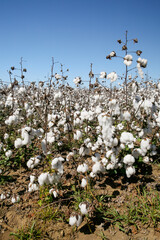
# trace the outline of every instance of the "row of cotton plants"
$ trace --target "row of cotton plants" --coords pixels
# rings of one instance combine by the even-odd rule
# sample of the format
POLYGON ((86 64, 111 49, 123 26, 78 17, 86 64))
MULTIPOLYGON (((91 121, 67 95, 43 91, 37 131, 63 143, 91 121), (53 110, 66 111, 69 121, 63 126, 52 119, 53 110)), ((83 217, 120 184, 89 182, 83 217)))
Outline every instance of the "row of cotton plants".
MULTIPOLYGON (((134 80, 130 81, 128 88, 128 101, 126 106, 126 92, 124 88, 117 88, 112 90, 105 88, 99 83, 89 89, 72 88, 68 86, 55 87, 54 85, 46 86, 41 81, 38 86, 34 83, 22 86, 17 83, 13 83, 7 86, 3 85, 0 90, 0 110, 1 114, 0 151, 1 158, 0 163, 0 174, 3 175, 8 168, 23 166, 30 172, 30 178, 27 191, 31 193, 40 190, 42 186, 47 186, 50 195, 56 198, 60 197, 60 193, 59 184, 63 190, 63 185, 67 181, 66 174, 68 174, 68 166, 70 166, 70 174, 73 182, 76 182, 77 188, 86 189, 90 184, 105 178, 110 172, 114 173, 121 172, 127 179, 131 178, 138 173, 143 164, 150 164, 158 157, 160 148, 159 142, 160 138, 159 130, 160 126, 160 84, 155 84, 151 82, 147 82, 147 87, 138 83, 134 80), (38 172, 38 175, 34 175, 34 169, 41 169, 47 165, 47 171, 38 172)), ((79 203, 79 211, 70 215, 69 224, 79 226, 82 220, 82 215, 87 215, 91 207, 91 203, 87 201, 79 203)), ((21 196, 16 196, 11 199, 12 203, 20 201, 21 196)), ((6 193, 1 193, 1 200, 7 199, 8 194, 6 193)), ((77 84, 81 82, 81 78, 77 77, 74 82, 77 84)), ((109 78, 116 78, 115 73, 109 75, 109 78)), ((124 61, 132 61, 132 59, 126 57, 124 61)), ((139 60, 139 64, 144 63, 139 60)))

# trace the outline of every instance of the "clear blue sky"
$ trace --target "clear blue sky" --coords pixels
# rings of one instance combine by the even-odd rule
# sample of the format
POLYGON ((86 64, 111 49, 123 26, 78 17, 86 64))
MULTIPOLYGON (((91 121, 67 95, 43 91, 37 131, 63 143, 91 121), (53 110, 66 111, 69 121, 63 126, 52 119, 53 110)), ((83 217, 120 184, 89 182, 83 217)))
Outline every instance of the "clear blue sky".
MULTIPOLYGON (((69 68, 69 83, 72 84, 74 77, 80 76, 84 79, 88 79, 88 75, 90 68, 90 63, 93 62, 93 73, 99 73, 104 70, 108 73, 115 71, 120 75, 124 72, 125 66, 119 58, 108 61, 105 58, 113 49, 120 55, 124 56, 120 46, 116 41, 120 39, 124 40, 125 36, 125 31, 128 30, 128 38, 138 38, 139 42, 138 44, 129 43, 129 48, 134 51, 138 49, 143 50, 142 58, 148 58, 148 66, 145 73, 148 71, 149 75, 155 78, 160 78, 160 0, 62 0, 0 0, 0 78, 5 81, 9 80, 7 70, 12 66, 19 67, 20 58, 23 57, 26 61, 24 65, 27 69, 26 79, 30 81, 45 80, 44 76, 48 76, 50 72, 51 58, 53 56, 55 60, 64 64, 64 69, 69 68)), ((60 64, 56 64, 55 68, 55 72, 59 72, 60 68, 60 64)), ((138 58, 134 55, 132 55, 135 61, 138 58)))

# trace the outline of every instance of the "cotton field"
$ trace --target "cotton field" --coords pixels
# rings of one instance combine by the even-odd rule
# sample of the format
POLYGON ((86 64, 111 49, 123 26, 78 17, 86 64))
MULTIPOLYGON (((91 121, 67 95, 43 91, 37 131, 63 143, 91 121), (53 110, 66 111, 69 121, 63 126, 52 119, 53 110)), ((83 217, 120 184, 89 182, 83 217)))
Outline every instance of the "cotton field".
MULTIPOLYGON (((33 82, 26 84, 23 80, 21 83, 15 80, 7 85, 2 83, 0 90, 0 116, 1 120, 0 125, 0 176, 2 184, 6 184, 6 189, 1 188, 0 197, 0 201, 4 206, 18 204, 23 206, 24 198, 27 193, 32 200, 36 195, 37 203, 42 209, 51 204, 60 204, 69 200, 71 204, 64 204, 68 211, 65 220, 69 226, 78 227, 87 220, 87 225, 97 213, 97 211, 107 211, 108 207, 105 204, 101 210, 97 210, 102 204, 95 194, 95 190, 98 186, 99 191, 106 188, 104 185, 106 179, 113 178, 114 179, 123 177, 127 185, 135 181, 139 176, 147 167, 159 162, 160 146, 160 83, 151 81, 150 82, 138 81, 130 75, 121 86, 117 86, 108 88, 103 85, 101 79, 112 82, 116 81, 118 77, 117 73, 113 72, 109 74, 102 72, 99 74, 99 78, 94 79, 94 75, 91 70, 89 75, 90 79, 89 84, 89 88, 81 88, 82 78, 77 76, 73 81, 76 87, 70 87, 65 81, 67 80, 62 75, 56 74, 51 78, 48 84, 41 82, 37 83, 33 82), (20 177, 22 168, 27 175, 23 191, 15 191, 16 187, 16 178, 14 183, 14 187, 5 181, 12 171, 19 171, 20 177)), ((138 58, 137 68, 141 77, 142 73, 141 68, 146 66, 148 60, 138 58)), ((124 62, 127 68, 132 62, 132 55, 125 55, 124 62)), ((116 52, 111 52, 107 58, 115 57, 116 52)))

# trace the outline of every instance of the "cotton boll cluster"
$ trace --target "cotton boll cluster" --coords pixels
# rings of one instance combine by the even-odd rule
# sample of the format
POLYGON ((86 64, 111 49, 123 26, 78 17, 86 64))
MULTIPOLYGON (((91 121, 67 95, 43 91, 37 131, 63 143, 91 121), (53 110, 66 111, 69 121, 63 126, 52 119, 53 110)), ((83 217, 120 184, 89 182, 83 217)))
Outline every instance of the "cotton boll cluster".
POLYGON ((61 176, 60 175, 55 173, 51 174, 47 172, 45 173, 41 173, 39 177, 38 178, 38 182, 40 186, 43 186, 45 184, 47 185, 55 183, 56 185, 60 180, 61 176))
POLYGON ((88 165, 85 163, 82 164, 77 167, 77 172, 80 173, 84 173, 88 171, 88 165))
POLYGON ((147 59, 142 59, 139 57, 137 61, 137 62, 140 66, 141 67, 146 68, 147 64, 147 59))
POLYGON ((31 169, 32 169, 37 166, 39 165, 41 158, 41 156, 38 156, 30 158, 27 162, 27 167, 31 169))

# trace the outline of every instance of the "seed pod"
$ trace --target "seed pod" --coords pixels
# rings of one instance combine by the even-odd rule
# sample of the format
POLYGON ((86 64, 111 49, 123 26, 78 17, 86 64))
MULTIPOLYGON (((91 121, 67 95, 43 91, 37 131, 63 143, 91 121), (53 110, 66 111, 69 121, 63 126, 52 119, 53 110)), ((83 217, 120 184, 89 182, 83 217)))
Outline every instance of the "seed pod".
POLYGON ((123 45, 122 48, 122 50, 127 50, 127 49, 126 45, 123 45))
POLYGON ((141 50, 137 50, 136 53, 139 57, 140 56, 142 52, 141 50))
POLYGON ((138 43, 138 39, 136 37, 134 40, 133 38, 134 43, 138 43))
POLYGON ((117 41, 120 45, 122 42, 121 40, 117 40, 117 41))

